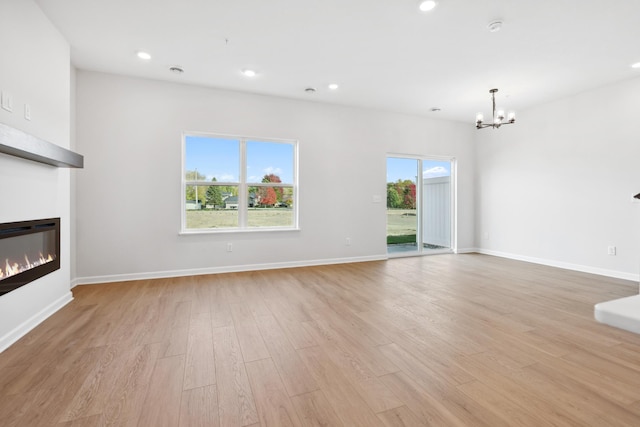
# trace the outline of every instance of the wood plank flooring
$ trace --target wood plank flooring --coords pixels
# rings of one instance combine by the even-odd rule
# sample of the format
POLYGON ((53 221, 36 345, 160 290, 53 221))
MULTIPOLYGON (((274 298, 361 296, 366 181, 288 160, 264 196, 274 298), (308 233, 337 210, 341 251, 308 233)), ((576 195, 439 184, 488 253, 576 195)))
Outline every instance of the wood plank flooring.
POLYGON ((79 286, 73 290, 75 300, 0 355, 0 426, 358 426, 640 426, 640 336, 594 322, 593 304, 638 293, 637 283, 475 254, 394 259, 389 261, 79 286))

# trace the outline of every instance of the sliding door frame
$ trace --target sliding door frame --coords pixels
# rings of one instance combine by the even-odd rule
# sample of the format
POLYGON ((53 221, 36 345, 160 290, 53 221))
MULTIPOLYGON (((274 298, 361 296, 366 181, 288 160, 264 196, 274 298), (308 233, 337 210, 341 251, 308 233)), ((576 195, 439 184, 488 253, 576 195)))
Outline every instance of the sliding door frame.
POLYGON ((403 153, 386 153, 386 159, 392 158, 417 160, 416 193, 417 226, 416 239, 417 250, 410 252, 390 253, 387 251, 387 257, 392 258, 449 253, 457 253, 457 222, 458 218, 457 205, 457 162, 455 157, 449 156, 421 155, 414 155, 403 153), (450 247, 445 249, 424 251, 424 238, 423 234, 424 226, 424 217, 422 201, 424 188, 424 178, 422 177, 423 167, 423 161, 432 161, 449 162, 450 168, 450 247))

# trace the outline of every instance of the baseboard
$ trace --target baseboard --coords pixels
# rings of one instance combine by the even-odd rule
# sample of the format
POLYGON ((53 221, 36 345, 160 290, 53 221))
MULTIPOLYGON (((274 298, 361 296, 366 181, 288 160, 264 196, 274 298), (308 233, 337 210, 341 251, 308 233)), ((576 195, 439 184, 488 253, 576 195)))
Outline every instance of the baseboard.
POLYGON ((73 300, 73 296, 71 292, 68 292, 57 300, 52 303, 0 338, 0 353, 2 352, 17 341, 42 322, 73 300))
POLYGON ((455 250, 455 253, 458 254, 477 253, 479 249, 475 248, 459 248, 455 250))
POLYGON ((612 270, 598 268, 594 267, 551 260, 502 252, 479 248, 475 251, 482 254, 517 260, 538 264, 565 269, 609 277, 627 280, 637 282, 640 280, 640 275, 612 270))
POLYGON ((127 281, 157 279, 175 277, 226 273, 250 271, 280 269, 324 265, 388 260, 386 255, 380 256, 376 255, 374 256, 328 259, 262 264, 239 265, 231 266, 176 270, 110 275, 82 277, 77 278, 72 281, 72 286, 117 282, 127 281))

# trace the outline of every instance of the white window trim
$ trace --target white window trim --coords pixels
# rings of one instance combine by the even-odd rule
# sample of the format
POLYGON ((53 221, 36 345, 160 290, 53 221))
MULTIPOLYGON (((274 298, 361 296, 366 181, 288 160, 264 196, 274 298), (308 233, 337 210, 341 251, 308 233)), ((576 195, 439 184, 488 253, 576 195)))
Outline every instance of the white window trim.
POLYGON ((299 186, 298 182, 299 172, 299 144, 298 140, 289 139, 257 137, 195 131, 182 131, 181 154, 181 201, 180 205, 181 213, 181 225, 178 235, 212 234, 300 231, 299 220, 299 186), (196 136, 229 139, 237 139, 240 143, 240 163, 239 168, 240 182, 216 182, 192 180, 187 180, 185 175, 186 147, 186 140, 187 136, 196 136), (186 228, 186 189, 187 185, 209 186, 213 185, 220 186, 238 186, 238 220, 239 226, 235 228, 222 228, 192 229, 186 228), (285 144, 293 145, 293 183, 247 183, 246 141, 285 144), (294 217, 292 226, 274 227, 251 227, 247 225, 248 202, 246 194, 248 187, 280 187, 293 189, 294 217))

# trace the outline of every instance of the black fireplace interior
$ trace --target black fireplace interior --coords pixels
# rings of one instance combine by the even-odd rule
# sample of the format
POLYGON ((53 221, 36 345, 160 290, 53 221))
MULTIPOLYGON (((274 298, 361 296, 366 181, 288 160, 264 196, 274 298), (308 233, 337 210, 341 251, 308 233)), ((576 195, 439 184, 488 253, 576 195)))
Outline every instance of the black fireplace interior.
POLYGON ((60 268, 60 217, 47 219, 0 224, 0 295, 5 294, 60 268))

